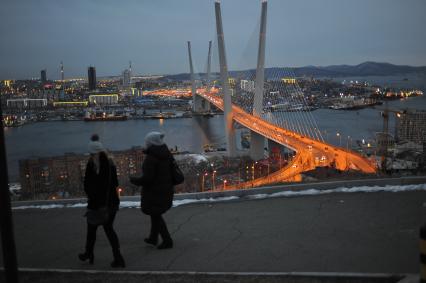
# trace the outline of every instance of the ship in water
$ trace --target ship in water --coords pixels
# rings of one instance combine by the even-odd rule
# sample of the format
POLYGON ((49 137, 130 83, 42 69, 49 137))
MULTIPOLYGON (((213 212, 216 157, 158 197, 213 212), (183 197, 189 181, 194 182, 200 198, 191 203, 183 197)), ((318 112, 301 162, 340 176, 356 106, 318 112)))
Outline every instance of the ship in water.
POLYGON ((303 103, 298 104, 294 104, 286 102, 285 103, 281 103, 272 105, 267 108, 268 111, 273 112, 298 112, 302 111, 304 112, 309 111, 313 111, 319 108, 316 107, 307 105, 301 104, 303 103))
POLYGON ((23 125, 27 122, 26 118, 22 116, 20 117, 19 117, 15 115, 4 115, 3 118, 3 127, 18 127, 23 125))
POLYGON ((381 102, 374 99, 368 98, 355 99, 354 97, 350 97, 350 98, 341 99, 333 103, 329 108, 335 110, 356 110, 381 104, 381 102))
POLYGON ((127 120, 128 117, 125 115, 116 114, 115 112, 111 112, 111 113, 95 111, 94 112, 88 111, 87 111, 84 118, 84 121, 88 122, 93 121, 123 121, 127 120))

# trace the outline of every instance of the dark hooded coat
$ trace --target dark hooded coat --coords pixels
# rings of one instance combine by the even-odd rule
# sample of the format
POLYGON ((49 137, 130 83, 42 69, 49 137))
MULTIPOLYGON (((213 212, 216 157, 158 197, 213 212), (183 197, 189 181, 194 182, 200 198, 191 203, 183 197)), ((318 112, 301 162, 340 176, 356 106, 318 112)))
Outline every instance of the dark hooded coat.
POLYGON ((111 209, 118 210, 120 201, 116 190, 118 183, 116 168, 112 160, 111 160, 103 153, 101 153, 100 160, 100 166, 99 173, 96 172, 96 167, 92 156, 89 159, 86 168, 84 182, 84 189, 87 195, 88 200, 88 204, 87 208, 96 210, 106 205, 111 209))
POLYGON ((173 157, 166 145, 164 144, 159 146, 155 145, 152 145, 143 152, 146 154, 142 167, 142 177, 135 177, 131 178, 131 182, 136 185, 142 186, 141 199, 141 208, 144 213, 150 215, 155 215, 162 214, 172 207, 173 197, 174 193, 171 172, 171 164, 173 157))

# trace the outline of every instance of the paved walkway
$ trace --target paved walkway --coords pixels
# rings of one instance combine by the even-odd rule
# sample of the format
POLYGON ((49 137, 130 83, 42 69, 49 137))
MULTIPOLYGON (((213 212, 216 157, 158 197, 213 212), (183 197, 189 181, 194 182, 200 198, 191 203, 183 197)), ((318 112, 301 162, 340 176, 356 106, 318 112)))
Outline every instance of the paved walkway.
MULTIPOLYGON (((417 273, 419 269, 418 256, 418 229, 426 220, 426 191, 415 192, 334 194, 315 196, 258 200, 242 200, 231 202, 187 205, 171 209, 165 216, 175 242, 175 248, 168 250, 158 250, 145 244, 142 240, 149 232, 149 219, 137 209, 122 209, 117 216, 116 225, 127 266, 126 270, 155 271, 243 272, 344 272, 389 273, 417 273)), ((44 268, 108 270, 112 255, 103 231, 99 229, 95 252, 95 264, 81 263, 77 258, 77 253, 83 251, 85 236, 84 208, 39 210, 35 209, 14 210, 15 233, 17 244, 19 266, 27 268, 44 268)))

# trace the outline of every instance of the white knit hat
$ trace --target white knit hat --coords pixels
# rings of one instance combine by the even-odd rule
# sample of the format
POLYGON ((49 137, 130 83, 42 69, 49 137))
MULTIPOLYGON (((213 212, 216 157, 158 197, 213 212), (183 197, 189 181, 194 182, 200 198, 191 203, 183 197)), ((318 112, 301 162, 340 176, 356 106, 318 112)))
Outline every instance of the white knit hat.
POLYGON ((104 151, 104 148, 101 142, 97 141, 90 141, 88 145, 88 149, 89 153, 94 154, 104 151))
POLYGON ((164 139, 164 133, 156 132, 149 132, 145 137, 145 144, 147 148, 153 145, 159 146, 164 144, 163 137, 164 139))

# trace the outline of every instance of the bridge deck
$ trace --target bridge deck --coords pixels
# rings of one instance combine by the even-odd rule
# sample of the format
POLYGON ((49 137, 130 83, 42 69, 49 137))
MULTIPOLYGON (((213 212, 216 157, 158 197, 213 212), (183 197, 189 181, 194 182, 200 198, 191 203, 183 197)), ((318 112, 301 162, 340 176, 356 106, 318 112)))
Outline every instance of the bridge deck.
MULTIPOLYGON (((265 177, 237 185, 227 186, 229 189, 237 187, 243 188, 269 184, 286 181, 293 178, 303 172, 308 171, 320 166, 330 166, 340 170, 359 170, 366 173, 376 173, 376 168, 372 162, 359 154, 346 149, 337 147, 299 134, 270 123, 259 117, 254 116, 246 112, 241 108, 232 104, 232 118, 237 122, 251 130, 256 132, 267 138, 294 150, 297 153, 290 163, 285 167, 265 177)), ((211 92, 200 90, 196 93, 223 111, 224 108, 223 99, 211 92)))

